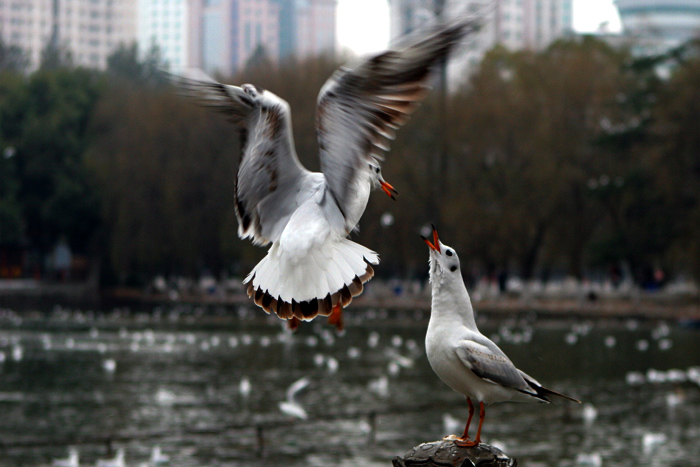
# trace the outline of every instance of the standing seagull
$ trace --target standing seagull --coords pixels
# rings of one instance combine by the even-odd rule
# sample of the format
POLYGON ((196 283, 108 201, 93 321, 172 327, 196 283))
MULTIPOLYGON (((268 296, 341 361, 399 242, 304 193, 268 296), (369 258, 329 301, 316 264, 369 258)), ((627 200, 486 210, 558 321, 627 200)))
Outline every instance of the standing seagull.
POLYGON ((497 345, 480 333, 476 326, 472 305, 461 275, 459 260, 455 251, 439 241, 437 232, 433 226, 433 241, 423 238, 430 248, 430 281, 432 285, 431 315, 426 336, 426 350, 428 359, 435 373, 452 389, 466 396, 469 410, 469 415, 463 435, 455 440, 457 445, 465 447, 477 446, 481 441, 481 431, 485 413, 485 404, 504 401, 536 401, 549 402, 548 397, 554 396, 580 403, 578 400, 545 388, 535 380, 517 368, 513 364, 497 345), (468 432, 474 409, 472 399, 480 403, 480 416, 475 440, 469 440, 468 432))
POLYGON ((236 181, 235 202, 240 237, 261 246, 272 244, 267 254, 246 277, 248 295, 268 313, 273 312, 282 319, 309 321, 318 315, 328 316, 332 313, 341 324, 340 311, 362 292, 364 283, 371 279, 374 273, 372 266, 380 262, 377 253, 346 238, 356 227, 365 209, 372 189, 379 187, 392 199, 397 191, 382 178, 380 167, 382 152, 389 150, 389 142, 426 96, 432 67, 445 58, 463 37, 478 28, 479 20, 471 17, 436 25, 423 34, 409 38, 403 46, 371 56, 354 68, 342 67, 325 83, 318 96, 316 120, 321 172, 310 172, 300 164, 294 148, 289 104, 271 92, 250 84, 238 86, 188 79, 175 80, 183 90, 202 104, 224 113, 243 130, 246 137, 236 181))

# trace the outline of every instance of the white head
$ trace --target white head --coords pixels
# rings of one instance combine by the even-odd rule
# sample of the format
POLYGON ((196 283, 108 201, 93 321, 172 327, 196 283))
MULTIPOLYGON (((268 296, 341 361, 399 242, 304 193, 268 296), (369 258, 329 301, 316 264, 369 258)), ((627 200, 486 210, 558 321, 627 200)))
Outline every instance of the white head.
POLYGON ((456 281, 463 284, 460 268, 460 264, 459 259, 454 249, 440 242, 437 232, 433 225, 433 242, 426 238, 422 237, 429 247, 430 281, 434 287, 438 287, 449 282, 456 281))
POLYGON ((398 193, 393 186, 384 180, 382 175, 381 168, 379 163, 376 159, 372 158, 368 163, 368 167, 370 176, 370 181, 373 189, 380 188, 386 193, 386 195, 395 200, 395 196, 399 194, 398 193))
POLYGON ((433 225, 433 242, 424 237, 423 238, 430 248, 430 280, 432 288, 431 323, 433 322, 433 316, 450 315, 461 321, 463 325, 472 330, 477 330, 474 314, 469 295, 461 275, 459 259, 454 249, 440 242, 435 228, 433 225))
POLYGON ((226 89, 231 98, 250 108, 257 107, 263 109, 276 109, 281 107, 285 111, 289 112, 289 106, 287 102, 273 93, 253 84, 243 84, 240 86, 227 85, 226 89))

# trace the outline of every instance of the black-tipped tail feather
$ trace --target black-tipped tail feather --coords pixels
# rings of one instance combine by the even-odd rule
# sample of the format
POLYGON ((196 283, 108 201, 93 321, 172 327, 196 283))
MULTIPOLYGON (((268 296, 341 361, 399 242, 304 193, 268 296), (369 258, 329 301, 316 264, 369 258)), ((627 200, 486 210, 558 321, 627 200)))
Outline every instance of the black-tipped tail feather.
POLYGON ((339 306, 343 308, 347 307, 354 297, 358 296, 363 292, 364 284, 374 276, 374 270, 371 264, 365 259, 366 271, 360 276, 355 276, 352 281, 346 284, 340 289, 323 297, 317 297, 311 300, 297 301, 293 299, 289 302, 283 300, 279 297, 274 297, 267 292, 253 285, 253 275, 248 282, 247 295, 260 307, 267 313, 274 313, 281 319, 288 320, 295 318, 302 320, 309 321, 318 316, 330 316, 334 307, 339 306))
POLYGON ((519 390, 519 391, 532 396, 545 402, 551 402, 549 398, 553 396, 556 397, 565 399, 577 403, 581 403, 581 401, 571 397, 555 391, 545 388, 535 381, 529 378, 524 378, 527 383, 536 393, 535 395, 530 392, 519 390))

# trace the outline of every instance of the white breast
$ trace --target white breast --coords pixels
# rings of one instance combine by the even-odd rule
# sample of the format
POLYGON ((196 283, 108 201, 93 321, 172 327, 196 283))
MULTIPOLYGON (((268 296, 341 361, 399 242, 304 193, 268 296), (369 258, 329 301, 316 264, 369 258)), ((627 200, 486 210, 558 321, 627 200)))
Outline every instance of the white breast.
POLYGON ((372 187, 370 181, 368 172, 366 175, 361 175, 356 178, 354 189, 356 194, 354 198, 350 200, 345 214, 346 218, 346 225, 350 231, 355 228, 359 222, 367 206, 372 187))

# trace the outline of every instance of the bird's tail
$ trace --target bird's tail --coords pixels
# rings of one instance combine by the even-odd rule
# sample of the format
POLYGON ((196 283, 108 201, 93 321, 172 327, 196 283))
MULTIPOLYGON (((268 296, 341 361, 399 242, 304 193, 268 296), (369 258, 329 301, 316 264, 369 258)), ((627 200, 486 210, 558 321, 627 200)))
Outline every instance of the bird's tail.
POLYGON ((267 254, 255 267, 244 281, 249 296, 268 313, 274 313, 282 319, 288 320, 294 317, 301 320, 309 321, 318 315, 329 316, 335 306, 345 307, 363 291, 363 284, 372 278, 374 274, 372 266, 378 264, 379 259, 376 253, 361 245, 347 239, 330 236, 322 245, 309 251, 307 255, 301 258, 285 253, 278 243, 273 244, 267 254))
POLYGON ((582 403, 576 399, 558 392, 548 389, 544 387, 537 381, 528 375, 523 372, 518 370, 523 378, 527 383, 537 394, 533 396, 543 401, 550 402, 549 397, 555 396, 556 397, 565 399, 573 402, 582 403))

